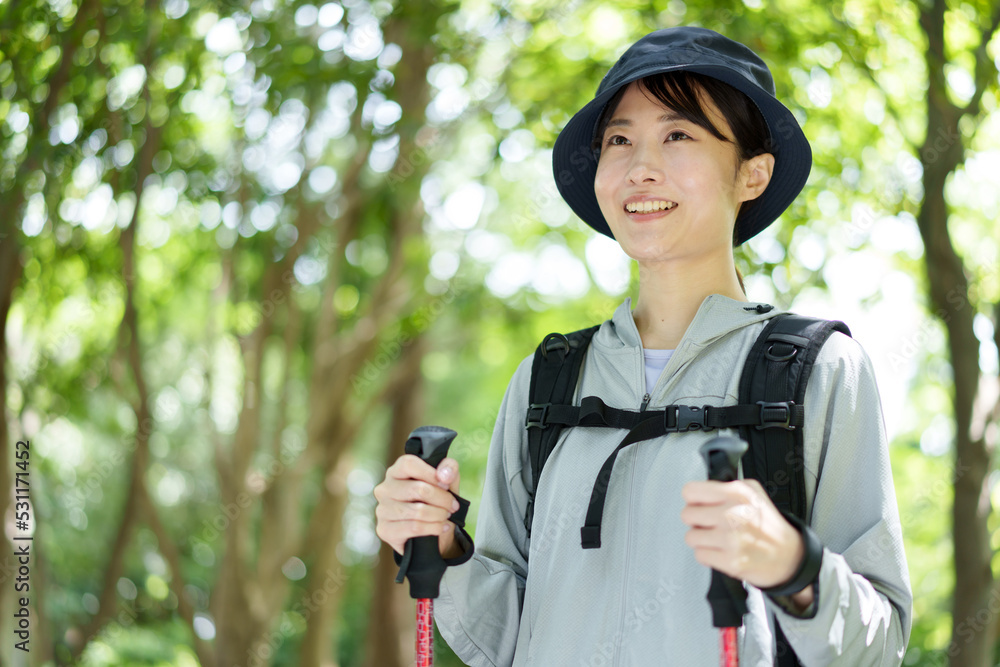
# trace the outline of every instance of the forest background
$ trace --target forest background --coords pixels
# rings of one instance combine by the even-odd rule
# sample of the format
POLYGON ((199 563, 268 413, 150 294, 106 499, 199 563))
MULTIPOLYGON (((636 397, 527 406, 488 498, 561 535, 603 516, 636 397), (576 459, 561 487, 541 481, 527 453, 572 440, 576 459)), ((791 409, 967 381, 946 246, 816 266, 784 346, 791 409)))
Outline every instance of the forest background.
MULTIPOLYGON (((997 111, 1000 5, 996 0, 659 2, 531 1, 311 2, 275 0, 0 0, 0 517, 0 665, 406 665, 412 661, 413 603, 393 580, 392 554, 375 538, 372 490, 414 426, 433 422, 455 428, 464 495, 472 499, 472 532, 492 426, 508 378, 544 334, 602 322, 636 286, 636 271, 614 243, 589 231, 557 195, 549 164, 552 142, 626 45, 652 29, 688 23, 716 29, 761 53, 814 148, 814 166, 806 189, 777 223, 736 252, 752 300, 847 322, 874 362, 882 395, 914 597, 914 621, 906 665, 991 665, 997 661, 1000 474, 993 462, 998 430, 1000 115, 997 111), (19 564, 12 552, 30 536, 30 653, 15 649, 19 564), (26 484, 30 489, 28 521, 21 519, 26 484)), ((439 665, 460 664, 439 641, 439 665)))

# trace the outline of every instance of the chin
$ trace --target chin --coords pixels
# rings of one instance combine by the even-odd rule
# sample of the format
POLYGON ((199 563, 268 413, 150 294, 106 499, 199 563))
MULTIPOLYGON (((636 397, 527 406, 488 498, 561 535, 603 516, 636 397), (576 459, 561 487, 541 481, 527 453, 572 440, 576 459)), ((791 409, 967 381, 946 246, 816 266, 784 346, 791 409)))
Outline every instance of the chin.
POLYGON ((623 251, 632 259, 640 262, 661 261, 671 259, 677 255, 675 249, 669 247, 661 244, 634 244, 622 245, 623 251))
POLYGON ((678 234, 678 229, 668 229, 638 228, 633 225, 612 230, 616 239, 627 254, 633 257, 637 254, 647 255, 674 249, 682 242, 683 234, 678 234))

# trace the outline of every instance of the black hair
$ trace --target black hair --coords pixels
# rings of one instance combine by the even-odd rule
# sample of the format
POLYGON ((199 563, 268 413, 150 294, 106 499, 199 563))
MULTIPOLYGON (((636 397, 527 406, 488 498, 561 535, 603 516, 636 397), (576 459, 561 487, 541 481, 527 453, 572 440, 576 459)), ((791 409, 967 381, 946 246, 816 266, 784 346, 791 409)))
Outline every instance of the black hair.
MULTIPOLYGON (((718 139, 735 144, 739 165, 758 155, 772 152, 772 142, 768 127, 759 109, 747 95, 727 84, 711 77, 681 70, 648 76, 638 80, 641 86, 647 90, 663 105, 674 111, 687 120, 705 129, 718 139), (718 108, 731 129, 735 142, 730 142, 709 119, 698 98, 698 89, 703 90, 718 108)), ((605 106, 598 120, 591 146, 595 159, 599 161, 605 130, 627 89, 627 84, 618 90, 605 106)), ((753 200, 742 203, 740 214, 745 216, 752 208, 753 200)), ((734 246, 736 243, 736 228, 734 228, 734 246)))

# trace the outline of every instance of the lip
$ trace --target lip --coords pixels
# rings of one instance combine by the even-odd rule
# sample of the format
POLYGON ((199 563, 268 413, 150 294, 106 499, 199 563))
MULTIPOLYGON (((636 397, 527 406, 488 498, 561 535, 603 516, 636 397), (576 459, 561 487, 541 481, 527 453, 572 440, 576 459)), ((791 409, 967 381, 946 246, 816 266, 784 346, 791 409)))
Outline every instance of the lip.
POLYGON ((674 211, 680 204, 663 196, 647 195, 637 195, 627 198, 622 205, 622 210, 631 220, 639 222, 651 220, 664 217, 674 211), (649 212, 629 212, 626 207, 630 204, 646 202, 647 201, 666 201, 674 204, 671 208, 658 210, 649 212))

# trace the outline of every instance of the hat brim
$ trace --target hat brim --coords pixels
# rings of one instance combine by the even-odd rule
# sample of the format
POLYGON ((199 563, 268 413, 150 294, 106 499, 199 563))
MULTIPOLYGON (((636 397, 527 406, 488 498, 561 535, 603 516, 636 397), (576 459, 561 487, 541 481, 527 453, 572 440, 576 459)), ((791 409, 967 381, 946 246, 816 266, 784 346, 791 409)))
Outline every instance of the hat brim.
POLYGON ((732 86, 747 95, 758 107, 770 131, 775 165, 769 185, 751 207, 739 214, 736 220, 736 245, 741 244, 757 234, 780 216, 800 192, 808 178, 812 162, 811 148, 794 116, 783 104, 747 79, 744 75, 726 66, 707 64, 686 64, 651 67, 637 71, 613 88, 603 91, 571 118, 557 138, 553 150, 553 171, 558 190, 574 212, 591 227, 614 239, 613 234, 600 209, 594 189, 597 162, 590 147, 596 124, 605 105, 621 87, 649 75, 677 71, 689 71, 717 79, 732 86))

